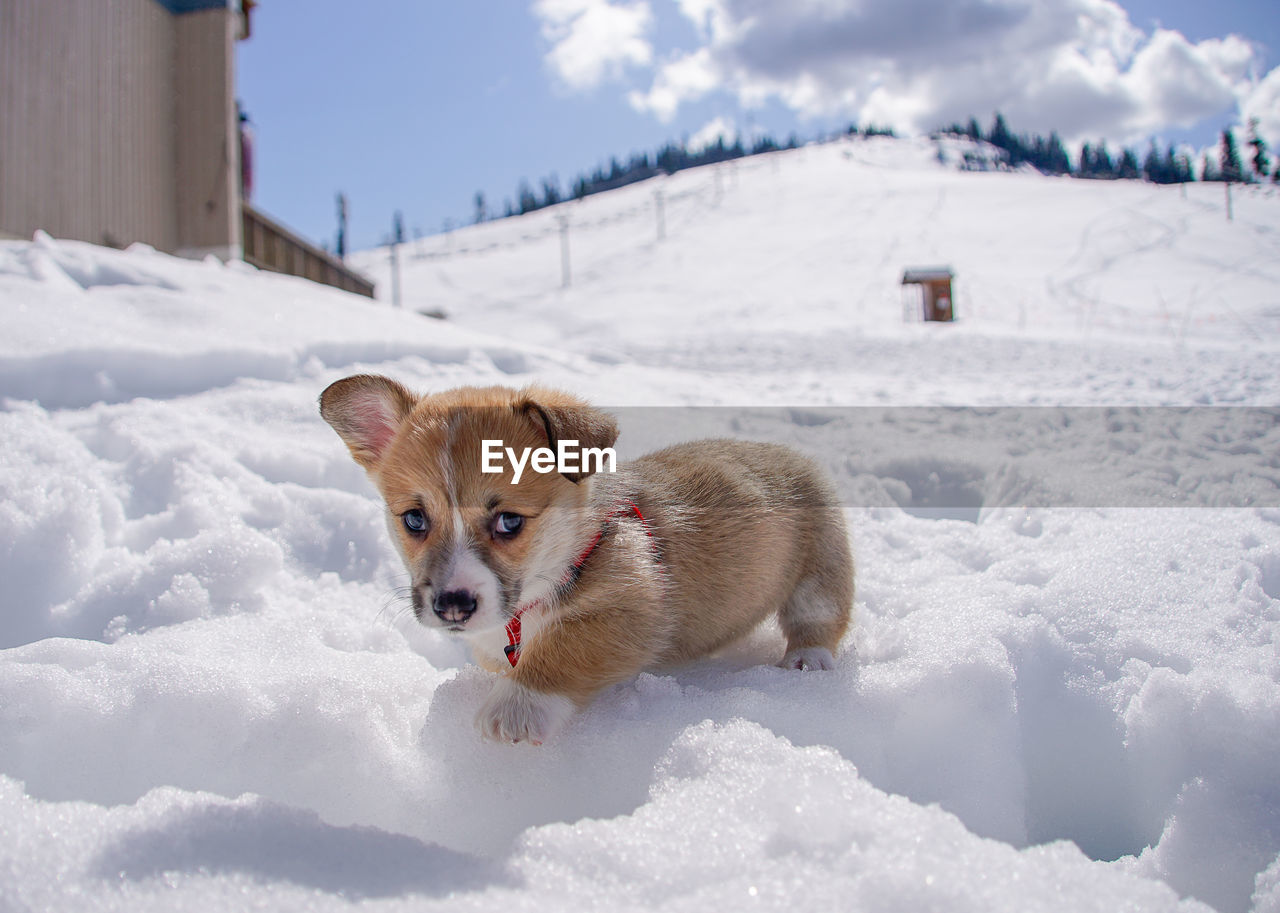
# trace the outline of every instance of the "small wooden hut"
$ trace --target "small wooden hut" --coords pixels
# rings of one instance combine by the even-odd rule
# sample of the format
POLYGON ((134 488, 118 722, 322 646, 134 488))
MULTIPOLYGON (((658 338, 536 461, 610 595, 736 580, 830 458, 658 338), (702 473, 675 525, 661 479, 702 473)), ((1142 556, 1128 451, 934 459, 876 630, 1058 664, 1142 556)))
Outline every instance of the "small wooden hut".
POLYGON ((904 286, 919 286, 921 291, 919 315, 924 321, 954 321, 954 314, 952 282, 956 274, 948 265, 939 267, 918 267, 905 269, 901 283, 904 286))

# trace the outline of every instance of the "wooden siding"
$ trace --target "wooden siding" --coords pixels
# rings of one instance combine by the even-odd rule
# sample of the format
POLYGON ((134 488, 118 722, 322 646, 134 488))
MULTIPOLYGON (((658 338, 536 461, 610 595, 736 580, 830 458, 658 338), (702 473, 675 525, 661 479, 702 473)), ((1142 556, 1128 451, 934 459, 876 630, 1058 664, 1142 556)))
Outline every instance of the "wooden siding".
POLYGON ((304 240, 279 223, 245 204, 243 208, 243 255, 245 261, 259 268, 298 276, 372 298, 375 284, 349 268, 340 260, 304 240))
POLYGON ((171 78, 174 49, 172 16, 152 0, 2 0, 0 12, 0 229, 27 238, 38 228, 59 236, 119 246, 141 239, 167 250, 176 242, 176 216, 171 200, 174 172, 171 78))
POLYGON ((171 18, 176 30, 176 60, 174 84, 177 176, 176 191, 178 253, 197 256, 212 252, 225 258, 240 256, 241 236, 238 117, 235 101, 234 70, 235 17, 225 8, 186 13, 171 18))
POLYGON ((141 240, 165 251, 238 253, 240 226, 232 60, 235 14, 223 8, 175 16, 154 0, 0 0, 0 232, 26 238, 39 228, 55 236, 118 246, 141 240))
POLYGON ((121 247, 140 240, 170 253, 240 257, 261 268, 290 273, 372 297, 374 284, 279 224, 243 204, 240 194, 238 116, 235 103, 234 44, 244 23, 236 5, 211 0, 0 0, 0 236, 28 238, 38 229, 59 237, 121 247))

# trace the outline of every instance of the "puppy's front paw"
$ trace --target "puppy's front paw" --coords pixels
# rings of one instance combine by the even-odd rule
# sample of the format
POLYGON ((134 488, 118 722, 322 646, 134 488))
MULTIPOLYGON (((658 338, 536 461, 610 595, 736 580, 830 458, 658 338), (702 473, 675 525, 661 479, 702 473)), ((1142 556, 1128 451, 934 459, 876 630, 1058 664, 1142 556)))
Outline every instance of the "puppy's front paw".
POLYGON ((527 741, 539 746, 561 728, 575 710, 574 702, 566 697, 530 689, 505 676, 497 682, 477 715, 476 724, 482 735, 495 741, 511 743, 527 741))
POLYGON ((835 660, 830 651, 822 647, 805 647, 795 649, 788 652, 779 664, 783 668, 802 670, 835 670, 835 660))

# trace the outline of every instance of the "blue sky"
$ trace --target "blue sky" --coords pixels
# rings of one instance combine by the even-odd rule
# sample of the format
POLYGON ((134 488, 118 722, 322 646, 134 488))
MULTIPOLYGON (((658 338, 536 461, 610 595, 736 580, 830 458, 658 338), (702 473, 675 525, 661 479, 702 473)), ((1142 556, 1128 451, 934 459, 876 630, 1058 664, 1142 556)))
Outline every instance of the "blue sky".
POLYGON ((253 36, 238 48, 238 92, 256 130, 254 203, 304 235, 330 245, 336 233, 335 195, 342 190, 350 200, 349 247, 372 247, 389 235, 394 211, 402 210, 408 232, 430 234, 472 219, 477 190, 499 211, 523 178, 536 188, 553 173, 563 185, 599 164, 673 140, 758 131, 807 137, 853 123, 888 123, 905 133, 976 115, 985 126, 998 108, 1018 131, 1060 130, 1070 140, 1106 138, 1145 147, 1148 138, 1207 145, 1223 126, 1259 115, 1273 147, 1280 146, 1280 10, 1276 0, 1218 0, 1212 3, 1092 0, 491 0, 471 3, 436 0, 263 0, 254 13, 253 36))

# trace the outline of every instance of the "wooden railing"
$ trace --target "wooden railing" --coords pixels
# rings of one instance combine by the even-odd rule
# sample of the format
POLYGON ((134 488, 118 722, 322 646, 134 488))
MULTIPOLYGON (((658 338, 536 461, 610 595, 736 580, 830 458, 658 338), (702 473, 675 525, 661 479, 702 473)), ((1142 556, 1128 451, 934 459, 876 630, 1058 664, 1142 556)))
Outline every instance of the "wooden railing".
POLYGON ((307 242, 279 223, 245 203, 242 207, 243 215, 243 254, 245 262, 262 269, 298 276, 372 298, 374 294, 374 283, 348 267, 339 259, 307 242))

